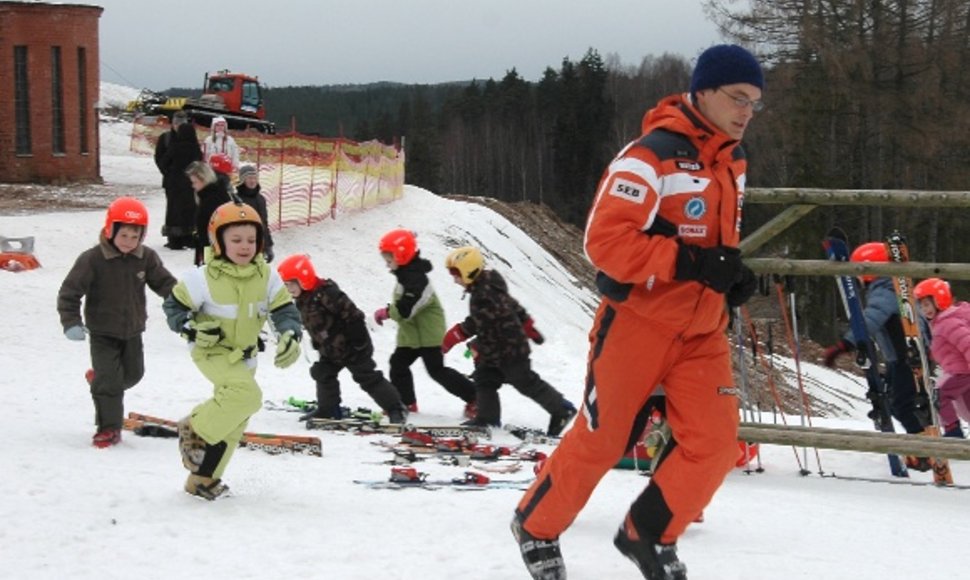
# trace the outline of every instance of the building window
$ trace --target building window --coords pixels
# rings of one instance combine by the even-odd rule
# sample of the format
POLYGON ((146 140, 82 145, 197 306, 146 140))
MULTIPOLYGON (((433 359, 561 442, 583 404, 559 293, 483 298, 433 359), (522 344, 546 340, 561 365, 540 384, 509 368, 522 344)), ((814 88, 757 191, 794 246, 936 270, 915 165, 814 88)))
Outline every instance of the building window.
POLYGON ((32 154, 31 143, 29 90, 28 77, 28 51, 26 46, 14 46, 14 81, 15 115, 15 139, 16 155, 28 155, 32 154))
POLYGON ((51 48, 51 88, 52 100, 51 104, 52 120, 52 149, 54 154, 61 154, 65 153, 65 135, 64 124, 62 68, 61 47, 56 46, 51 48))
POLYGON ((78 46, 77 51, 78 102, 79 106, 80 151, 83 155, 89 153, 88 130, 88 124, 89 106, 87 92, 86 55, 86 49, 78 46))

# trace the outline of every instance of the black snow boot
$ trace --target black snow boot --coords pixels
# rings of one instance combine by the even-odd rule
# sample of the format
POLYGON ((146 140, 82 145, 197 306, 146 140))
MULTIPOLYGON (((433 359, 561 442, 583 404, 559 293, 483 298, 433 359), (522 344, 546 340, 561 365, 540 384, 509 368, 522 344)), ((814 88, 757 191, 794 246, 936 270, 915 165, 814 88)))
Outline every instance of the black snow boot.
POLYGON ((561 552, 558 538, 554 539, 540 539, 531 535, 523 528, 521 515, 516 514, 511 523, 511 530, 519 546, 523 560, 533 580, 566 580, 566 571, 561 552))
POLYGON ((625 526, 621 526, 614 539, 614 544, 618 550, 636 564, 646 580, 687 580, 686 567, 678 558, 675 544, 661 544, 642 539, 632 539, 626 531, 625 526))
POLYGON ((548 428, 547 435, 551 437, 556 437, 560 436, 570 422, 577 413, 577 410, 573 404, 566 400, 562 401, 562 410, 556 413, 551 414, 548 428))

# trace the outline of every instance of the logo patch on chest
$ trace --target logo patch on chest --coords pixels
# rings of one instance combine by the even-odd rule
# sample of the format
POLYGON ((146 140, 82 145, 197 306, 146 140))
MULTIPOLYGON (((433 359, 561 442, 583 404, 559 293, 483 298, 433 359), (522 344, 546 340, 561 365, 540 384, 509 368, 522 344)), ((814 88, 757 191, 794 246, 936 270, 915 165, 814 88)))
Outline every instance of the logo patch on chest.
POLYGON ((700 171, 703 167, 700 162, 692 161, 685 161, 677 161, 676 164, 679 169, 687 171, 700 171))
POLYGON ((703 197, 695 196, 685 203, 684 210, 685 217, 692 220, 699 220, 707 213, 707 205, 705 200, 703 197))
POLYGON ((706 237, 708 229, 706 225, 692 224, 680 224, 678 227, 678 236, 685 238, 701 238, 706 237))
POLYGON ((631 181, 620 178, 614 178, 613 182, 610 187, 609 194, 618 197, 640 204, 644 204, 646 197, 646 187, 631 181))

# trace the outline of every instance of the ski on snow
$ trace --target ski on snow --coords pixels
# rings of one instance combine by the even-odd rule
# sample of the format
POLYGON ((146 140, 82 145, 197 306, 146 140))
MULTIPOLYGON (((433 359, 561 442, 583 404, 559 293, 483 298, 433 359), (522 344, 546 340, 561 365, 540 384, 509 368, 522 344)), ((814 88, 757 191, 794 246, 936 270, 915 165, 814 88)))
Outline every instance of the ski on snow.
POLYGON ((520 480, 495 480, 484 474, 471 471, 466 471, 463 477, 458 477, 447 480, 434 480, 428 479, 428 474, 411 467, 402 467, 392 467, 390 478, 386 480, 354 480, 354 483, 366 486, 371 489, 422 489, 432 491, 444 488, 463 490, 507 489, 526 490, 532 483, 534 479, 520 480))
MULTIPOLYGON (((289 453, 310 455, 318 457, 322 456, 322 446, 319 438, 309 436, 246 432, 240 440, 239 447, 262 451, 271 454, 289 453)), ((177 437, 177 421, 134 412, 130 412, 124 423, 124 428, 143 436, 168 437, 177 437)))

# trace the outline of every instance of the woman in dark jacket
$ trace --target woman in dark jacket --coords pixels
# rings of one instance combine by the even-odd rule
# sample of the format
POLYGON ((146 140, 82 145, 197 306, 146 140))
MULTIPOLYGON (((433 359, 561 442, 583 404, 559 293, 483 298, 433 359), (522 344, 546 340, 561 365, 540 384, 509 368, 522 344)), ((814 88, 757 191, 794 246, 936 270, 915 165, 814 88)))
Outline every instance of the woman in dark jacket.
POLYGON ((207 232, 210 219, 212 215, 219 206, 230 201, 228 177, 223 174, 217 174, 211 166, 201 161, 195 161, 190 164, 186 172, 196 196, 197 209, 195 215, 195 249, 194 264, 198 266, 204 264, 204 252, 206 247, 210 245, 207 232))
POLYGON ((173 249, 181 249, 193 246, 193 234, 195 222, 196 204, 194 191, 186 171, 191 163, 202 159, 201 150, 193 124, 185 121, 169 137, 167 146, 159 162, 159 166, 163 173, 163 185, 166 195, 166 214, 163 234, 169 239, 166 247, 173 249))

